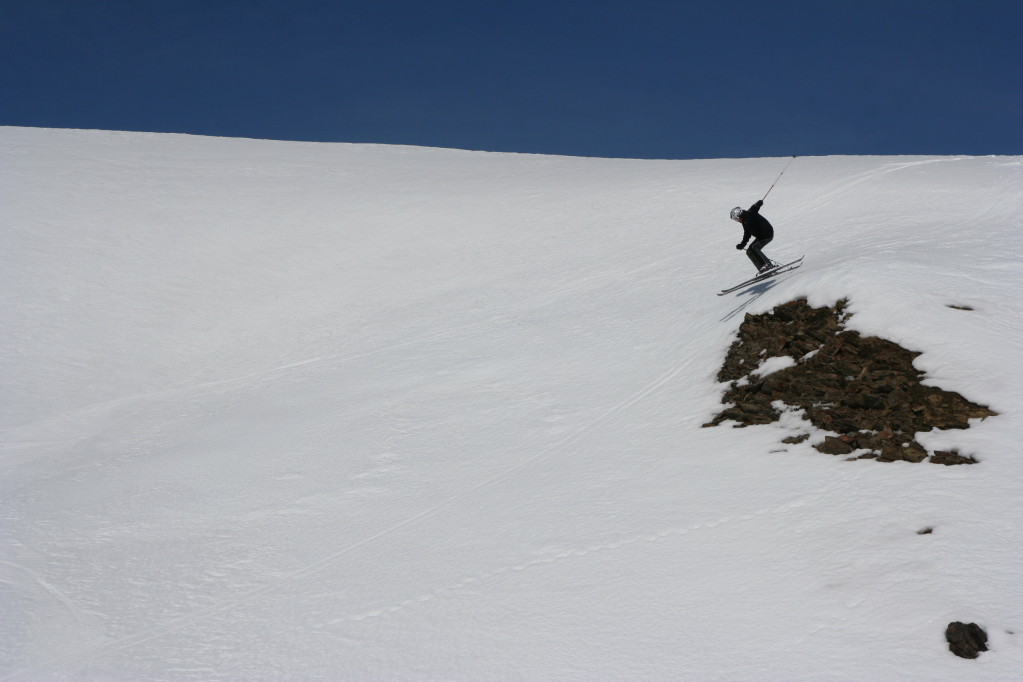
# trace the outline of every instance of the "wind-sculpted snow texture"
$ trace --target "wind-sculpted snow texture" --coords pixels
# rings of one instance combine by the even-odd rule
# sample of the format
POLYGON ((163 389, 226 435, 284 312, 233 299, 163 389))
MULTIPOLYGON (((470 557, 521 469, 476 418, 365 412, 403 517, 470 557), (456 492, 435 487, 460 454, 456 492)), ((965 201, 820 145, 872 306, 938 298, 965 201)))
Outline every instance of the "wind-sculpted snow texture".
MULTIPOLYGON (((1023 457, 1023 241, 1023 159, 1016 157, 799 157, 788 168, 762 209, 778 233, 766 253, 779 261, 807 254, 800 270, 720 298, 717 291, 752 274, 727 211, 760 198, 790 158, 689 161, 599 160, 365 145, 322 145, 122 133, 1 128, 0 144, 0 679, 25 681, 448 680, 1011 680, 1023 669, 1023 457), (843 331, 900 345, 922 382, 998 414, 962 427, 915 432, 920 449, 976 459, 971 467, 844 461, 869 449, 827 458, 814 447, 851 432, 817 427, 796 408, 779 409, 778 421, 744 428, 700 428, 722 410, 719 372, 743 320, 800 299, 815 310, 848 300, 843 331), (976 624, 988 637, 976 660, 953 655, 945 636, 949 623, 976 624)), ((799 368, 800 358, 778 355, 757 364, 763 383, 799 368)))

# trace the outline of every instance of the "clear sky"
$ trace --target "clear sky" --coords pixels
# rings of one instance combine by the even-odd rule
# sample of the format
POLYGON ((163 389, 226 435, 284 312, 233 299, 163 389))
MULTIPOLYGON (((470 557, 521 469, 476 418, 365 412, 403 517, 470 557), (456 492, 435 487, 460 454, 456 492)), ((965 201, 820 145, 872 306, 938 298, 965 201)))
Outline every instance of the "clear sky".
POLYGON ((513 0, 0 0, 0 125, 130 130, 295 140, 392 143, 502 151, 640 158, 700 158, 841 154, 1023 154, 1023 0, 513 0))

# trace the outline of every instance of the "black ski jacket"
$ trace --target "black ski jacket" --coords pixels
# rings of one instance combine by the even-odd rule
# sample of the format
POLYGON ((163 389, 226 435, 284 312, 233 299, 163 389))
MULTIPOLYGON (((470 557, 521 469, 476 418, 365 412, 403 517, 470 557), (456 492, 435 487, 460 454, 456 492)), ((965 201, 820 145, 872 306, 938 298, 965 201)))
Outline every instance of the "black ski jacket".
POLYGON ((759 210, 763 204, 763 200, 759 200, 741 215, 741 221, 744 231, 744 235, 740 246, 744 248, 751 237, 757 239, 773 239, 774 234, 773 227, 767 219, 759 214, 759 210))

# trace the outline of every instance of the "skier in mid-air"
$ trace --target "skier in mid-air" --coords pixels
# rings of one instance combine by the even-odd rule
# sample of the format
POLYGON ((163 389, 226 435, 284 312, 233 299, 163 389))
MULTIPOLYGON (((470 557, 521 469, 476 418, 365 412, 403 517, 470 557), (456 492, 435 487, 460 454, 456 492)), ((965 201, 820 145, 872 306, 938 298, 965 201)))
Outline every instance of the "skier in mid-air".
POLYGON ((747 250, 747 255, 757 269, 758 274, 765 273, 776 265, 762 253, 762 248, 772 241, 774 234, 773 228, 769 221, 759 213, 764 200, 760 199, 747 210, 743 210, 740 206, 733 208, 730 215, 731 219, 743 225, 744 233, 742 241, 736 245, 736 249, 740 250, 744 249, 751 236, 754 240, 747 250))

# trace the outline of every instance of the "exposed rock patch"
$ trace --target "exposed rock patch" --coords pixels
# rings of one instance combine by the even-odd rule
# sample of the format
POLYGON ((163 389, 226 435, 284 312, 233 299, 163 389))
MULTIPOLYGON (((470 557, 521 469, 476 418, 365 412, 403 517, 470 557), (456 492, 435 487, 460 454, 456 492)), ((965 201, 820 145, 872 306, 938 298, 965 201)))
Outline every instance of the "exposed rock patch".
POLYGON ((945 635, 949 645, 949 649, 956 655, 963 658, 974 659, 978 657, 980 652, 987 651, 987 633, 975 623, 963 623, 958 621, 949 624, 946 629, 945 635))
MULTIPOLYGON (((916 441, 915 434, 936 429, 968 429, 970 420, 996 415, 990 408, 967 401, 962 395, 919 383, 923 375, 912 363, 919 354, 879 337, 865 337, 844 327, 846 300, 832 307, 811 308, 804 298, 778 306, 768 314, 747 315, 717 377, 720 382, 731 382, 722 400, 730 405, 705 426, 715 426, 730 419, 740 426, 771 423, 781 418, 775 402, 802 409, 803 416, 815 426, 832 434, 814 447, 823 453, 861 459, 919 462, 927 459, 945 465, 975 463, 975 458, 954 451, 929 453, 916 441), (772 372, 756 371, 762 367, 782 367, 772 372), (792 358, 788 361, 767 360, 782 357, 792 358)), ((802 442, 808 435, 785 438, 786 443, 802 442)))

